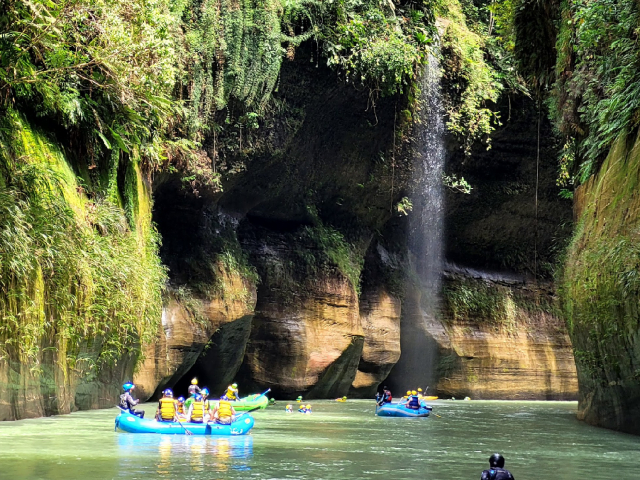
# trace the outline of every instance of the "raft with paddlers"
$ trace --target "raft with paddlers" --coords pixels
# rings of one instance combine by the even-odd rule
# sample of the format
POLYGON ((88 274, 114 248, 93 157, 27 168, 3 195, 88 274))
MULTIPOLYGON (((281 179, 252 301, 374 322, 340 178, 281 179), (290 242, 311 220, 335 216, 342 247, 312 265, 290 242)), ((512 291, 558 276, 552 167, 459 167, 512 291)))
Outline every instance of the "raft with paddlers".
POLYGON ((376 416, 397 417, 428 417, 432 409, 433 408, 425 404, 420 404, 420 408, 416 409, 410 408, 403 404, 399 403, 387 403, 380 406, 376 406, 376 416))
POLYGON ((226 425, 218 424, 213 422, 205 423, 177 422, 170 422, 153 420, 140 418, 122 410, 116 418, 115 423, 116 430, 131 433, 149 433, 183 435, 210 435, 214 436, 235 435, 245 435, 254 427, 254 420, 252 416, 247 414, 238 415, 233 423, 226 425))

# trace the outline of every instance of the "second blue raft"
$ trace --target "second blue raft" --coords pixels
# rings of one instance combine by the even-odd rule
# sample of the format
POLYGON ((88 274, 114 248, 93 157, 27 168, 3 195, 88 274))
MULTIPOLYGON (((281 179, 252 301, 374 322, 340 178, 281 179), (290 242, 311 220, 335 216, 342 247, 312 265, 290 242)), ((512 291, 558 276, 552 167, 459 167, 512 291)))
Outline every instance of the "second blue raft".
POLYGON ((115 419, 115 429, 130 433, 152 433, 182 435, 186 434, 186 429, 194 435, 211 435, 215 436, 224 435, 243 435, 249 432, 254 426, 254 421, 253 417, 247 414, 242 414, 231 425, 224 425, 212 423, 205 424, 201 423, 193 423, 185 422, 180 424, 175 422, 159 422, 155 420, 147 419, 142 419, 126 412, 121 412, 115 419))
POLYGON ((376 416, 397 417, 428 417, 431 412, 432 408, 423 403, 421 404, 419 409, 412 409, 398 403, 388 403, 376 407, 376 416))

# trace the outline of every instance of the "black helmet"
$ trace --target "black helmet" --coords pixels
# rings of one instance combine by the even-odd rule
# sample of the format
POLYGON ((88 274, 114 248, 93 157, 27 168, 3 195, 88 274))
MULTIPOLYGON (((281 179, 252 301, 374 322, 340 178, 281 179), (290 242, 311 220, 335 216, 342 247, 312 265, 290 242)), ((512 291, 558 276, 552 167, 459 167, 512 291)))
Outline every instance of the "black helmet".
POLYGON ((505 463, 505 459, 504 458, 501 454, 495 453, 489 458, 490 467, 494 467, 503 468, 505 463))

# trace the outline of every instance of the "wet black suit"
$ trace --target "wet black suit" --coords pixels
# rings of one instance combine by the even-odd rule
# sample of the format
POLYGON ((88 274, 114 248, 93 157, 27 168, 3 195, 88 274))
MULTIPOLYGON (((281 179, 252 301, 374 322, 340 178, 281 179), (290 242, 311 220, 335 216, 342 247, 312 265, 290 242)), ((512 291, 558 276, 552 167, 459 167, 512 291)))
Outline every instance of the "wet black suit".
POLYGON ((513 475, 507 470, 503 468, 496 467, 492 467, 491 469, 483 471, 481 476, 481 480, 514 480, 513 475))

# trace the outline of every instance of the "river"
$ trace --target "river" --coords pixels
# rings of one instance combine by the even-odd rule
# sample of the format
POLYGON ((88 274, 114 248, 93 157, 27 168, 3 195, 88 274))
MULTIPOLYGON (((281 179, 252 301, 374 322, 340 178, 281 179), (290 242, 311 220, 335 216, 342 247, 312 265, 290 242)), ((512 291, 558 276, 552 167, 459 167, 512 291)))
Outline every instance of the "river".
MULTIPOLYGON (((429 479, 433 480, 478 479, 491 452, 502 452, 515 479, 618 480, 640 478, 640 438, 585 425, 575 419, 576 402, 434 401, 434 412, 441 416, 422 419, 380 418, 373 415, 373 401, 350 400, 345 403, 313 400, 313 415, 285 414, 282 401, 264 411, 254 412, 256 426, 249 436, 227 438, 183 436, 139 435, 113 432, 116 409, 80 412, 62 416, 0 423, 0 477, 16 479, 139 479, 162 478, 198 479, 237 478, 274 479, 429 479)), ((156 406, 147 403, 145 410, 150 416, 156 406)))

